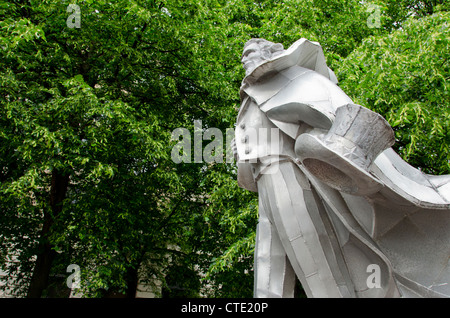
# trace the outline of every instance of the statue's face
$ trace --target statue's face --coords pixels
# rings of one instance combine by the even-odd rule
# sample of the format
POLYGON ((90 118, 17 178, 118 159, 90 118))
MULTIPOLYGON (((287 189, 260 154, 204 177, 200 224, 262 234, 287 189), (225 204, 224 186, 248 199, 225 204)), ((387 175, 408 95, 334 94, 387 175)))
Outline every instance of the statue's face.
POLYGON ((243 53, 241 61, 242 61, 244 69, 246 70, 246 75, 248 75, 258 66, 262 64, 262 63, 266 60, 262 58, 262 54, 260 46, 256 43, 252 43, 246 47, 243 53))

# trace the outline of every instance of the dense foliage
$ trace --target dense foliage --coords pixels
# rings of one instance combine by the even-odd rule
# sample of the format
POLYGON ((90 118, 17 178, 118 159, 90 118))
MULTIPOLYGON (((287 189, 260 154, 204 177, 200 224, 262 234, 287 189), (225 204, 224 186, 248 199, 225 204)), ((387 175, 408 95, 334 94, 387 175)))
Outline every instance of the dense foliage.
POLYGON ((450 41, 450 14, 447 12, 423 18, 406 20, 402 28, 386 36, 378 36, 367 38, 359 48, 352 52, 340 69, 341 87, 358 103, 384 115, 396 132, 396 140, 395 149, 412 165, 432 174, 450 174, 450 109, 448 103, 450 99, 450 41))
MULTIPOLYGON (((301 37, 320 42, 324 48, 328 63, 336 72, 343 88, 355 101, 384 115, 396 129, 397 149, 407 161, 427 172, 441 174, 450 172, 449 58, 449 4, 444 1, 373 1, 369 3, 354 0, 262 1, 236 0, 80 1, 78 18, 67 1, 0 1, 0 267, 5 274, 3 288, 17 296, 42 297, 54 295, 53 288, 65 286, 68 264, 77 264, 81 270, 81 287, 85 297, 135 296, 138 283, 154 287, 168 297, 250 297, 252 293, 252 256, 257 218, 257 196, 236 186, 236 166, 226 162, 176 163, 170 158, 173 146, 172 131, 179 127, 187 128, 194 140, 194 120, 201 120, 203 131, 214 126, 224 133, 233 127, 239 106, 239 87, 244 74, 240 61, 242 46, 251 37, 261 37, 288 46, 301 37), (80 26, 72 25, 79 18, 80 26)), ((204 139, 203 148, 211 141, 204 139)))

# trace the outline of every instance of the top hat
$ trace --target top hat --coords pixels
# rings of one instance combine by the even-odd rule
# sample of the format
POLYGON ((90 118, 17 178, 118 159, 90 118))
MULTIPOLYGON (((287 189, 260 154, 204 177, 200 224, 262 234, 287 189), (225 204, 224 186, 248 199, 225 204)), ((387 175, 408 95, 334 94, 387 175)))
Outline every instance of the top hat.
POLYGON ((333 188, 346 193, 357 195, 366 195, 374 193, 382 188, 383 184, 369 172, 369 168, 378 155, 383 151, 393 145, 395 140, 393 130, 384 118, 371 110, 355 104, 348 104, 337 109, 335 120, 327 134, 321 137, 306 133, 299 136, 296 141, 295 150, 306 169, 316 177, 333 188))

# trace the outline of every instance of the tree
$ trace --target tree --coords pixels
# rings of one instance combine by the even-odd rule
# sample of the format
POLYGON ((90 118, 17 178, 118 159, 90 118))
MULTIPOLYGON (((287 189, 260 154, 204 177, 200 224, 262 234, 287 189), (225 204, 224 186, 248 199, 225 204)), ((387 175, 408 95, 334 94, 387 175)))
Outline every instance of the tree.
POLYGON ((396 139, 395 150, 412 165, 430 174, 450 174, 450 114, 448 104, 450 98, 448 80, 450 75, 448 46, 450 42, 448 29, 449 13, 443 12, 422 18, 410 18, 404 22, 402 28, 387 35, 367 38, 360 47, 350 54, 339 70, 338 75, 342 88, 357 102, 383 115, 395 129, 396 139))
POLYGON ((448 1, 442 0, 404 0, 398 1, 388 0, 384 2, 384 7, 386 10, 386 15, 390 18, 386 19, 386 26, 390 29, 400 27, 403 22, 408 18, 412 16, 422 18, 420 17, 425 17, 441 11, 450 11, 450 6, 448 1))
POLYGON ((68 28, 66 7, 58 2, 3 3, 1 80, 2 84, 2 176, 1 201, 3 218, 2 229, 2 254, 17 254, 21 271, 14 263, 6 263, 6 269, 11 275, 19 274, 17 294, 40 298, 48 287, 48 277, 54 271, 61 273, 61 265, 76 263, 84 270, 82 278, 90 280, 85 292, 89 295, 101 295, 102 289, 134 294, 137 270, 144 258, 151 258, 162 269, 170 250, 167 245, 184 246, 186 237, 178 227, 181 217, 186 216, 198 192, 195 174, 200 172, 200 166, 192 166, 187 172, 173 163, 170 157, 170 138, 172 129, 189 123, 190 119, 206 112, 201 106, 204 96, 193 63, 186 59, 192 48, 176 35, 180 27, 176 22, 177 14, 187 16, 180 22, 185 23, 190 16, 185 6, 171 13, 160 4, 139 5, 129 1, 120 1, 112 5, 105 1, 86 1, 81 8, 82 28, 68 28))

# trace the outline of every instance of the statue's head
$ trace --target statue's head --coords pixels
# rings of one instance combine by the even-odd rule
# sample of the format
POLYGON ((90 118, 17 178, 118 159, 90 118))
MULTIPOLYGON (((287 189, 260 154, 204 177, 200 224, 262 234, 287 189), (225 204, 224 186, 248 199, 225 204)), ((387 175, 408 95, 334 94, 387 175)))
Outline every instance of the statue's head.
POLYGON ((262 39, 257 38, 249 40, 244 46, 244 48, 241 60, 246 71, 246 75, 248 75, 257 67, 266 61, 271 59, 280 54, 284 51, 283 45, 279 43, 275 43, 262 39))

